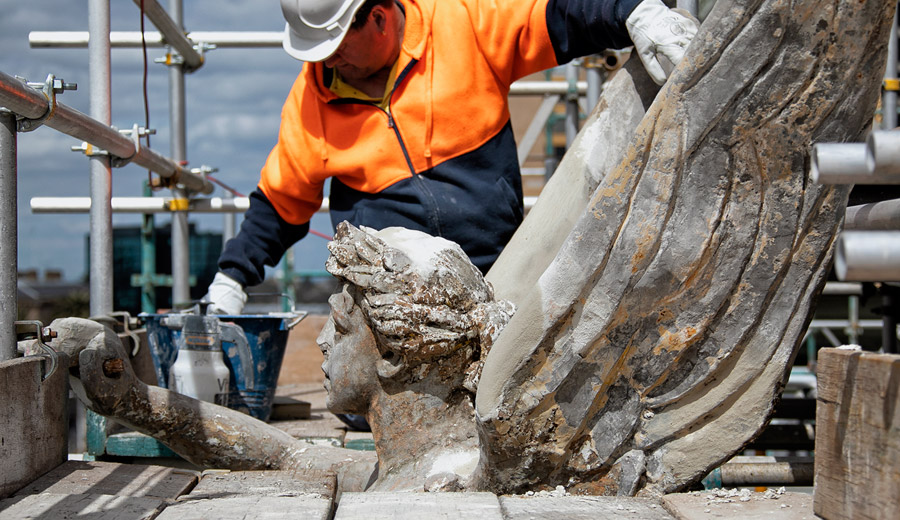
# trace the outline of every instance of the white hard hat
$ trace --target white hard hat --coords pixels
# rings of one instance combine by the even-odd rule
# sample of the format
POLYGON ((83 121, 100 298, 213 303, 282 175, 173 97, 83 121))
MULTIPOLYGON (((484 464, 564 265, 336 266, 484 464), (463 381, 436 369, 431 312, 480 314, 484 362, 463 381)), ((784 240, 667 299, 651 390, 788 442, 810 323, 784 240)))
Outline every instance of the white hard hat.
POLYGON ((324 60, 336 51, 353 21, 354 15, 365 0, 281 0, 281 5, 286 24, 283 46, 286 52, 298 60, 315 62, 324 60))

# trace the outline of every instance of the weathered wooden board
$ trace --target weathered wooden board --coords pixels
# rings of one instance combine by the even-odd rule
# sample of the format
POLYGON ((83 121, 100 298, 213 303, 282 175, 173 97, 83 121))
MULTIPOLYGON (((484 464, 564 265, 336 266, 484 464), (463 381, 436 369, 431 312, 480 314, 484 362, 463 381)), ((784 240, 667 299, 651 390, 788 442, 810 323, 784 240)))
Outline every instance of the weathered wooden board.
POLYGON ((837 349, 824 349, 819 352, 816 456, 815 467, 815 513, 827 519, 900 518, 900 355, 884 355, 837 349))
POLYGON ((306 496, 312 498, 324 498, 331 501, 334 497, 336 488, 336 473, 316 470, 306 470, 304 471, 254 471, 212 472, 205 474, 198 484, 184 500, 193 500, 208 498, 226 497, 235 495, 276 496, 286 497, 291 496, 306 496))
POLYGON ((160 466, 89 461, 67 461, 20 490, 16 495, 30 495, 43 493, 58 494, 78 494, 111 495, 141 497, 155 497, 167 499, 175 499, 190 490, 198 481, 199 473, 191 471, 160 466))
POLYGON ((189 500, 183 500, 169 506, 155 519, 160 520, 286 520, 290 519, 325 520, 329 518, 332 502, 328 499, 303 496, 276 496, 243 495, 225 498, 189 500))
POLYGON ((709 519, 750 520, 814 520, 812 498, 809 494, 793 492, 778 492, 771 490, 764 492, 753 492, 742 490, 743 494, 734 489, 720 489, 706 491, 665 495, 662 499, 665 506, 679 520, 709 519))
POLYGON ((42 357, 26 357, 0 363, 0 455, 0 497, 7 497, 31 481, 65 461, 67 456, 68 423, 67 406, 68 379, 66 370, 62 368, 55 371, 48 379, 41 381, 44 370, 44 362, 42 357))
POLYGON ((276 395, 274 398, 272 412, 270 419, 271 421, 284 420, 290 420, 309 419, 311 415, 311 404, 306 401, 302 401, 288 396, 276 395))
POLYGON ((498 498, 490 493, 404 493, 371 492, 367 493, 343 493, 335 515, 335 520, 389 520, 447 518, 476 518, 480 520, 501 520, 503 516, 498 498))
POLYGON ((10 520, 88 518, 92 520, 151 520, 167 505, 164 499, 152 497, 138 497, 97 494, 66 494, 40 493, 42 494, 18 496, 0 501, 0 520, 10 520))
POLYGON ((505 520, 590 520, 603 519, 614 520, 621 519, 662 520, 673 520, 672 516, 664 509, 659 501, 652 499, 592 496, 567 496, 561 497, 545 496, 501 496, 500 502, 505 520))

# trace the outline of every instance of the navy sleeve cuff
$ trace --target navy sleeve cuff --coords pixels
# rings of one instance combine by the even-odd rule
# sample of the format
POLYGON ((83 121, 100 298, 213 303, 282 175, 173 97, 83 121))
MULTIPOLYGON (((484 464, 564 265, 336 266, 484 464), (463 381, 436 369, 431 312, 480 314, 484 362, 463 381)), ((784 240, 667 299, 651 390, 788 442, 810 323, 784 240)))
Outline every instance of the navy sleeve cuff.
POLYGON ((618 49, 633 45, 624 22, 633 10, 643 0, 549 0, 546 9, 547 26, 558 64, 564 64, 575 58, 600 52, 606 49, 618 49))

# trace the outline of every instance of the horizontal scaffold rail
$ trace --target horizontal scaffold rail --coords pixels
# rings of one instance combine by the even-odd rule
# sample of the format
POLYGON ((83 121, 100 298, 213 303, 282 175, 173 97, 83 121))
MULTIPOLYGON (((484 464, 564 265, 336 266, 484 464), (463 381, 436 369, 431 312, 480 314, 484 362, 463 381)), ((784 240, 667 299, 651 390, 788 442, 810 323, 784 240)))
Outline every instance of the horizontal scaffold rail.
POLYGON ((21 117, 34 120, 43 119, 43 124, 68 135, 87 142, 106 151, 112 156, 134 163, 176 183, 194 192, 209 194, 213 191, 213 184, 205 178, 193 173, 177 164, 173 161, 140 144, 139 140, 127 137, 115 129, 96 120, 79 111, 58 102, 51 102, 46 95, 32 88, 21 81, 0 71, 0 105, 21 117))
MULTIPOLYGON (((167 213, 175 211, 183 211, 201 213, 244 213, 249 207, 249 198, 245 197, 224 198, 216 197, 191 199, 185 209, 171 197, 112 197, 111 202, 112 213, 131 213, 144 214, 167 213)), ((33 197, 30 201, 31 212, 35 214, 70 213, 89 213, 91 205, 91 197, 33 197)), ((525 197, 525 207, 528 211, 535 203, 537 197, 525 197)), ((325 198, 318 212, 326 214, 329 210, 329 199, 325 198)))

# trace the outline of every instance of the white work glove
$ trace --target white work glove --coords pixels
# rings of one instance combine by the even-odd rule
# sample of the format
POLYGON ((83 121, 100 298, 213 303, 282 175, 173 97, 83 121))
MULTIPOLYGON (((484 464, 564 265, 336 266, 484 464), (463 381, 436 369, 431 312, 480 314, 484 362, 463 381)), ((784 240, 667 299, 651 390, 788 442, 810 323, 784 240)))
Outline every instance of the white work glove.
POLYGON ((240 283, 221 272, 218 272, 210 286, 204 300, 209 301, 210 305, 207 310, 209 314, 213 314, 240 315, 247 300, 247 295, 240 283))
POLYGON ((647 72, 657 84, 662 85, 671 71, 683 58, 685 50, 698 30, 699 25, 697 21, 674 10, 670 9, 659 0, 643 0, 632 12, 626 20, 626 26, 635 48, 647 72))

